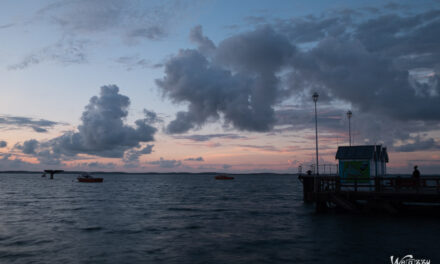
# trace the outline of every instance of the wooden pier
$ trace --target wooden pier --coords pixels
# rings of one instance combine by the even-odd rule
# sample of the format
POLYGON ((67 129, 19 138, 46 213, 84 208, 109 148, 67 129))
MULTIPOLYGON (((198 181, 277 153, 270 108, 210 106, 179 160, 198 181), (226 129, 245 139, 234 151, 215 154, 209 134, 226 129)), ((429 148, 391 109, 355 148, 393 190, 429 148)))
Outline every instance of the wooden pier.
POLYGON ((342 178, 338 176, 330 175, 299 175, 298 177, 303 184, 303 198, 305 202, 315 203, 317 212, 323 212, 331 210, 353 212, 351 213, 383 211, 390 213, 397 213, 410 207, 427 208, 433 208, 440 213, 440 177, 423 177, 418 180, 412 178, 394 177, 351 178, 342 178))

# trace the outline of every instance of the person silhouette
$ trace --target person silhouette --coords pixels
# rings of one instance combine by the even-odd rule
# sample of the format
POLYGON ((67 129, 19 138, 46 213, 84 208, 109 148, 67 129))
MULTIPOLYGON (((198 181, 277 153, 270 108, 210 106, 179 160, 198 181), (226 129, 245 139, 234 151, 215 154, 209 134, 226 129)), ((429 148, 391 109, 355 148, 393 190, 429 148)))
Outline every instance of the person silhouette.
POLYGON ((414 179, 419 179, 420 177, 420 171, 418 170, 418 166, 416 165, 415 164, 414 169, 412 176, 414 179))
POLYGON ((415 184, 416 188, 418 188, 420 184, 420 171, 418 170, 418 166, 416 165, 414 166, 414 170, 412 176, 412 177, 414 180, 414 186, 415 184))

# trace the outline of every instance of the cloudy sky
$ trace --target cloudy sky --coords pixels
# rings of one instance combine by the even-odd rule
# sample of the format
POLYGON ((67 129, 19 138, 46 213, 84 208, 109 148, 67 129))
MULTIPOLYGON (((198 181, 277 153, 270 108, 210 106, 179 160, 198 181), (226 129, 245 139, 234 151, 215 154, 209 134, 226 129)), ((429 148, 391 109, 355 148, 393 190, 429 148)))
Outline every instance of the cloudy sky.
POLYGON ((381 144, 388 148, 390 157, 389 172, 409 174, 413 165, 418 164, 422 173, 439 173, 440 164, 440 1, 429 0, 385 2, 381 1, 237 1, 143 1, 102 0, 24 1, 6 0, 0 3, 0 170, 40 170, 46 168, 61 168, 69 170, 140 171, 186 171, 191 172, 214 171, 239 172, 296 172, 299 165, 307 166, 314 163, 314 107, 311 94, 319 92, 318 112, 320 164, 335 164, 336 146, 348 145, 348 124, 346 112, 352 110, 352 140, 356 145, 381 144))

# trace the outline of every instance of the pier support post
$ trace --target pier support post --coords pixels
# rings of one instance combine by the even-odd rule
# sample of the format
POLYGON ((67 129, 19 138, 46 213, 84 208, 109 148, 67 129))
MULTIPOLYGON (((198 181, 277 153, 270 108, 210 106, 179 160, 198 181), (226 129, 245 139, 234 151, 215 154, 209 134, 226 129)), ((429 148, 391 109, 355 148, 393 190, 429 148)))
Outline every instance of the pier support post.
POLYGON ((316 201, 316 212, 319 213, 323 213, 327 212, 328 207, 327 206, 326 202, 320 201, 316 201))
POLYGON ((314 195, 314 177, 309 176, 308 178, 307 176, 302 178, 303 184, 303 201, 309 203, 309 202, 313 202, 312 195, 313 193, 314 195))

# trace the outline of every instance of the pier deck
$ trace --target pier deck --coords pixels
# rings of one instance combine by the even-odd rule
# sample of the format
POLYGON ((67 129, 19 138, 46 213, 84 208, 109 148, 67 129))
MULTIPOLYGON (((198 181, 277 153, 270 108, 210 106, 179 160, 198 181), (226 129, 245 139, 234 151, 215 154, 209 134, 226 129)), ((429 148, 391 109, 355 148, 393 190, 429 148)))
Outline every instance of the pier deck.
POLYGON ((334 208, 352 212, 359 212, 365 210, 373 210, 377 209, 392 212, 397 212, 409 204, 422 206, 431 205, 440 206, 440 177, 424 177, 418 180, 410 178, 393 177, 353 178, 346 178, 342 179, 338 176, 324 175, 299 175, 299 178, 303 184, 304 201, 315 203, 317 211, 325 211, 330 208, 334 208))

